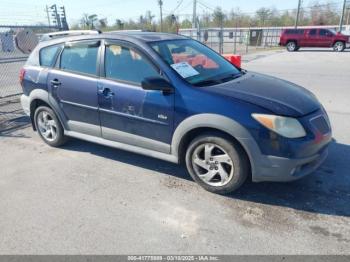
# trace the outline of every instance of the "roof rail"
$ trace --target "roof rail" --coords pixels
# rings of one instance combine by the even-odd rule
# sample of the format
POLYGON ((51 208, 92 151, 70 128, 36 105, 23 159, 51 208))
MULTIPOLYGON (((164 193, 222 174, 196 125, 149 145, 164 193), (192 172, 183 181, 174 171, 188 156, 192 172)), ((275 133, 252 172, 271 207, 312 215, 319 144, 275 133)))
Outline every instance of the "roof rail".
POLYGON ((100 30, 71 30, 69 31, 60 31, 43 34, 40 38, 40 42, 45 41, 47 41, 53 39, 61 38, 70 36, 87 35, 91 35, 100 34, 103 32, 100 30))

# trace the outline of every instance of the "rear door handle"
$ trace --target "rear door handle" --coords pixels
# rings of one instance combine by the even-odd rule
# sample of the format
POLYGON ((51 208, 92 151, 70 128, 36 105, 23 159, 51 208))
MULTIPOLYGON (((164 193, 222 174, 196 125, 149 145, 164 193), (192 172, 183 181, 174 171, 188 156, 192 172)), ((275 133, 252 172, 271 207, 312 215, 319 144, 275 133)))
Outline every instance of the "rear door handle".
POLYGON ((53 87, 57 87, 61 85, 61 82, 57 79, 53 79, 55 80, 51 80, 51 84, 53 87))

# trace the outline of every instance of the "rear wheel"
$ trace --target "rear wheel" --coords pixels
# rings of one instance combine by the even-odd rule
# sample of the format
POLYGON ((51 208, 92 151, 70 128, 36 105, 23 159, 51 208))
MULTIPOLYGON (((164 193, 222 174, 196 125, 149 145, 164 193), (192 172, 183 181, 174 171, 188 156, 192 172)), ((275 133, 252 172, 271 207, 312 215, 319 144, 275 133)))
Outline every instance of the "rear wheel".
POLYGON ((196 138, 192 141, 187 150, 186 157, 186 164, 188 171, 193 179, 201 186, 208 191, 220 194, 226 194, 234 191, 242 185, 248 176, 249 168, 248 160, 245 153, 240 146, 232 142, 232 140, 217 133, 207 133, 196 138))
POLYGON ((64 131, 62 126, 56 115, 50 107, 42 106, 37 108, 34 115, 35 125, 38 132, 40 136, 44 142, 51 146, 56 147, 63 145, 67 140, 68 137, 64 136, 64 131))
POLYGON ((333 46, 333 50, 337 52, 341 52, 345 50, 345 46, 344 42, 340 41, 336 41, 338 42, 335 42, 333 46))
POLYGON ((295 41, 291 41, 287 43, 286 47, 289 52, 293 52, 298 50, 299 49, 296 42, 295 41))

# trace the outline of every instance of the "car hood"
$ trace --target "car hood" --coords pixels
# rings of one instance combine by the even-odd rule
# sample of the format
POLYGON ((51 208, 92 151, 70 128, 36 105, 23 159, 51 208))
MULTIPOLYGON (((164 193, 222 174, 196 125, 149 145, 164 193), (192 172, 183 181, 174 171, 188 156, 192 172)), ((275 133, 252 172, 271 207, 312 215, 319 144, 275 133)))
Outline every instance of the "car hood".
POLYGON ((318 110, 321 106, 316 97, 309 91, 304 88, 290 82, 273 77, 251 72, 247 72, 245 75, 237 79, 214 86, 202 87, 210 92, 212 92, 242 100, 259 106, 271 111, 276 114, 281 115, 295 117, 300 117, 318 110))

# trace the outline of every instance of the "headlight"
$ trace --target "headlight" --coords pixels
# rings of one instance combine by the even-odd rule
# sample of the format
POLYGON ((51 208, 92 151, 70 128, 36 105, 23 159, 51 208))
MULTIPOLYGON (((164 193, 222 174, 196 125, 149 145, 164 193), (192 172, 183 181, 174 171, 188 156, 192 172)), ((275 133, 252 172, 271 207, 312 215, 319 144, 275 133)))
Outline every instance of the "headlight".
POLYGON ((305 130, 298 120, 294 118, 278 116, 274 115, 258 114, 252 114, 252 117, 258 121, 261 124, 267 128, 277 133, 282 136, 289 138, 300 138, 306 136, 306 134, 305 130))

